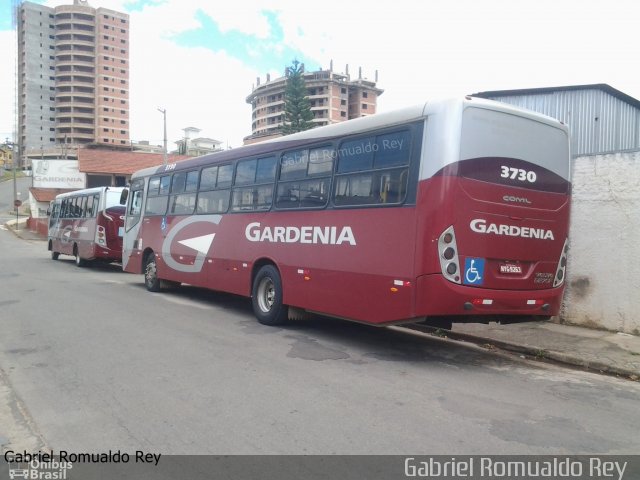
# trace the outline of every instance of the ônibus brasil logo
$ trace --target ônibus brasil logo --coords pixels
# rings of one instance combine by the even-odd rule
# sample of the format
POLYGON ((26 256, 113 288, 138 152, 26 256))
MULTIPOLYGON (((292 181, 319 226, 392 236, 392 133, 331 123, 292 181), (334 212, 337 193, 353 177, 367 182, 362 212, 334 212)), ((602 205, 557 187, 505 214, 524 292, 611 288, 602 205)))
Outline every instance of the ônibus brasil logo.
POLYGON ((540 228, 514 226, 501 224, 489 223, 484 219, 475 219, 470 222, 470 228, 475 232, 485 234, 491 234, 518 237, 527 238, 531 238, 547 240, 554 240, 553 231, 540 228))
POLYGON ((333 226, 307 226, 297 227, 289 226, 261 227, 260 222, 254 222, 247 225, 245 231, 245 235, 248 240, 254 242, 289 243, 301 243, 314 244, 337 245, 345 243, 356 246, 356 241, 353 232, 350 226, 339 227, 333 226))

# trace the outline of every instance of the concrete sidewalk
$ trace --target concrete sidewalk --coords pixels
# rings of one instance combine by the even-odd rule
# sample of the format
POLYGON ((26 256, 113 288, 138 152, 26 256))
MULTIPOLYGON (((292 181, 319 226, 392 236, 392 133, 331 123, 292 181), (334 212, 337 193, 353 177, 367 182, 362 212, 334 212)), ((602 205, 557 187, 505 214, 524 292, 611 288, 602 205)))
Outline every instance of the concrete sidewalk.
MULTIPOLYGON (((640 336, 559 324, 548 321, 502 325, 493 323, 488 325, 480 324, 464 324, 454 323, 452 332, 438 330, 421 324, 407 325, 406 327, 425 332, 482 345, 491 345, 497 348, 526 355, 543 360, 549 360, 594 371, 621 376, 636 381, 640 380, 640 336)), ((29 230, 21 221, 20 228, 15 229, 15 220, 7 222, 6 226, 22 239, 33 241, 43 241, 47 238, 29 230)))
POLYGON ((41 235, 36 232, 30 230, 27 226, 27 221, 28 217, 20 217, 16 228, 16 220, 14 219, 10 220, 5 223, 6 228, 14 233, 15 235, 24 240, 44 241, 48 239, 45 236, 41 235))
POLYGON ((462 324, 454 323, 452 331, 438 331, 432 328, 420 325, 414 328, 423 331, 429 331, 440 336, 444 334, 449 338, 497 348, 530 356, 542 360, 548 360, 598 372, 615 375, 637 381, 640 380, 640 336, 560 324, 549 321, 540 321, 502 325, 494 323, 486 324, 462 324))

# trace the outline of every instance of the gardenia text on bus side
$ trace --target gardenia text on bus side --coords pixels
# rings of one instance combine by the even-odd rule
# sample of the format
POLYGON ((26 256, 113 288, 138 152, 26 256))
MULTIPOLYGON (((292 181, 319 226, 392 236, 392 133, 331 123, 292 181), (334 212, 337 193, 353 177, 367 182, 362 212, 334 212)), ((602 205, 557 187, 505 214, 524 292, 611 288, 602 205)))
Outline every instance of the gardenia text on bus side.
POLYGON ((248 240, 254 242, 289 243, 321 244, 330 245, 339 245, 345 243, 355 246, 356 242, 353 232, 350 226, 339 227, 335 226, 309 226, 295 227, 291 226, 261 227, 260 222, 253 222, 248 224, 245 230, 245 235, 248 240))
POLYGON ((490 223, 488 225, 485 219, 475 219, 470 222, 470 227, 474 232, 486 234, 491 234, 527 238, 533 238, 547 240, 554 240, 553 231, 540 228, 524 227, 509 225, 490 223))

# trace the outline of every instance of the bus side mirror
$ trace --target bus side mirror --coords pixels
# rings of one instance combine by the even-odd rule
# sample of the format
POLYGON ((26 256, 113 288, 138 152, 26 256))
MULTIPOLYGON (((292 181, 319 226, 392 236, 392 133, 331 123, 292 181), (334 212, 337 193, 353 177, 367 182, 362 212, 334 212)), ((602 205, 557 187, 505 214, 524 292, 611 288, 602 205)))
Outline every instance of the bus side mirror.
POLYGON ((51 215, 51 210, 49 209, 47 209, 46 215, 49 216, 51 215))
POLYGON ((119 200, 120 205, 126 205, 129 191, 126 189, 124 190, 123 190, 120 197, 120 202, 119 200))

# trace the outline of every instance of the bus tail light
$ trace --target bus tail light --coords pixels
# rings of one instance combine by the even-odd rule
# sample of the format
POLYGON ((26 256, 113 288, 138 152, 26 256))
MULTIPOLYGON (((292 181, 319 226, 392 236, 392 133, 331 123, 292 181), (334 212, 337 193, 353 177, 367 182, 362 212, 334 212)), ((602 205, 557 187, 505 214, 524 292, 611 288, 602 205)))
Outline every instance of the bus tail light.
POLYGON ((486 299, 480 298, 476 298, 472 300, 472 304, 475 306, 488 305, 492 305, 493 303, 493 299, 486 299))
POLYGON ((390 291, 393 293, 397 293, 399 290, 398 286, 399 287, 411 287, 412 285, 411 281, 401 280, 402 279, 397 279, 393 281, 393 287, 390 287, 390 291))
POLYGON ((460 267, 454 229, 452 225, 440 235, 438 242, 438 249, 441 268, 442 273, 445 278, 450 281, 459 284, 461 283, 460 271, 460 267))
POLYGON ((95 240, 96 243, 102 246, 106 246, 106 232, 104 227, 102 226, 97 226, 95 240))
POLYGON ((562 285, 564 281, 565 277, 567 260, 568 250, 569 249, 568 242, 568 237, 564 243, 563 247, 558 264, 554 280, 553 286, 556 287, 562 285))

